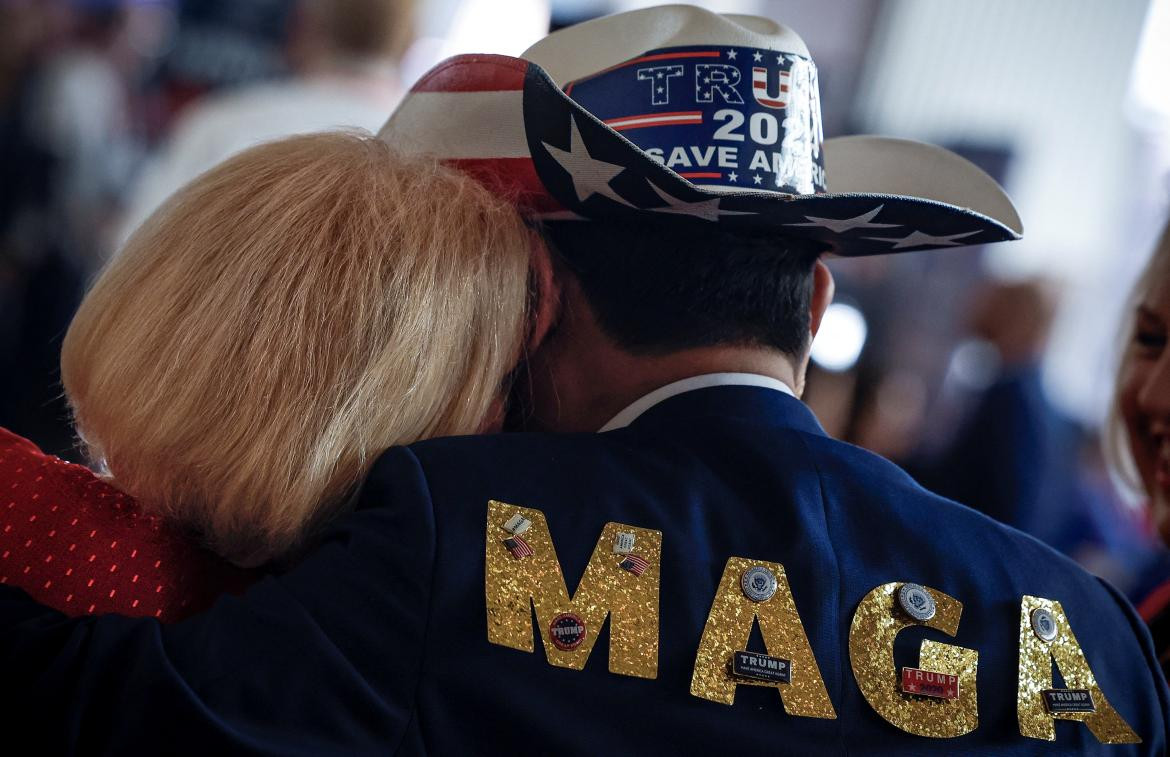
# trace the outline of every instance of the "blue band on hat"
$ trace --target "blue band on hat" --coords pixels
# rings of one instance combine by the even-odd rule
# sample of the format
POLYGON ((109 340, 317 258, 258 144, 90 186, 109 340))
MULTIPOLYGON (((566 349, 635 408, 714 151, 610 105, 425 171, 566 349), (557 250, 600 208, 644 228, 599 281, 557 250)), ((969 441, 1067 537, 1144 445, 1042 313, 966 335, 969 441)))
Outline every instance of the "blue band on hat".
POLYGON ((619 132, 653 158, 696 185, 748 191, 770 191, 803 195, 825 192, 820 104, 816 68, 811 59, 793 54, 746 47, 698 46, 657 49, 584 79, 566 84, 565 92, 589 112, 619 132))

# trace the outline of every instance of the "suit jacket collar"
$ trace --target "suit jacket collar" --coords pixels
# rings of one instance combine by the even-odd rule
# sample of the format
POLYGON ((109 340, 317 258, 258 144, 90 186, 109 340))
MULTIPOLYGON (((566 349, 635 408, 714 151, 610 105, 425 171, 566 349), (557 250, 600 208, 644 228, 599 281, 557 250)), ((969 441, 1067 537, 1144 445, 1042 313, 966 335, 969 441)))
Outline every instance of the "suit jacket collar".
POLYGON ((818 435, 826 435, 810 408, 789 394, 774 389, 739 385, 723 385, 698 389, 675 395, 649 408, 630 423, 630 428, 645 429, 656 427, 674 427, 725 421, 732 421, 774 428, 788 428, 818 435))

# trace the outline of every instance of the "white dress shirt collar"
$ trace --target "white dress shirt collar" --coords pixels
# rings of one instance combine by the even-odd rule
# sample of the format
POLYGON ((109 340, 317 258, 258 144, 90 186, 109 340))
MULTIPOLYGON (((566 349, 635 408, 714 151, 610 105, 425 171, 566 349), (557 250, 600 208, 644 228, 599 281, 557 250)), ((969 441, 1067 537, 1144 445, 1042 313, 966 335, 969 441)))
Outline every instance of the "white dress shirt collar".
POLYGON ((777 379, 763 375, 748 373, 713 373, 687 378, 661 387, 647 394, 635 401, 617 414, 598 431, 604 432, 626 427, 642 414, 654 406, 674 396, 695 390, 719 386, 747 386, 767 388, 782 392, 795 397, 793 390, 783 382, 777 379))

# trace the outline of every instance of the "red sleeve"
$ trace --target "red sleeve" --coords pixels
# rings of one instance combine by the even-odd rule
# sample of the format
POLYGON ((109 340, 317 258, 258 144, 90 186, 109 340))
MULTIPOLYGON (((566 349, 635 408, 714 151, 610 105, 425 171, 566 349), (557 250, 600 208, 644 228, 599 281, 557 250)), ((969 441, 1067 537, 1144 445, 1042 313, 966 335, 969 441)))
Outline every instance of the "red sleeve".
POLYGON ((45 454, 29 441, 0 428, 0 583, 18 586, 40 602, 70 615, 113 613, 175 621, 207 606, 224 590, 238 590, 247 585, 249 577, 140 510, 136 502, 85 468, 45 454))

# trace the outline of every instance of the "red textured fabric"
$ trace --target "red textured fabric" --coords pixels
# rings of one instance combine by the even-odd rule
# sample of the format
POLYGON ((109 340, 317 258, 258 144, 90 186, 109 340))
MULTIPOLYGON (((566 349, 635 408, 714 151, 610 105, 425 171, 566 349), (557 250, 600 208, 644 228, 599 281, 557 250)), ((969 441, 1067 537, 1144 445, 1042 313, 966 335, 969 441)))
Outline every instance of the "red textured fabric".
POLYGON ((42 603, 73 616, 108 613, 153 617, 170 623, 208 606, 220 593, 241 591, 253 578, 253 573, 239 569, 191 542, 153 516, 142 513, 134 499, 105 482, 87 468, 44 453, 31 442, 0 427, 0 583, 17 586, 42 603))

